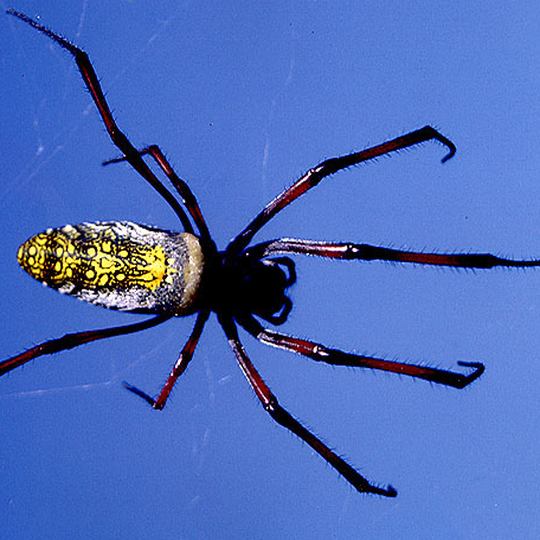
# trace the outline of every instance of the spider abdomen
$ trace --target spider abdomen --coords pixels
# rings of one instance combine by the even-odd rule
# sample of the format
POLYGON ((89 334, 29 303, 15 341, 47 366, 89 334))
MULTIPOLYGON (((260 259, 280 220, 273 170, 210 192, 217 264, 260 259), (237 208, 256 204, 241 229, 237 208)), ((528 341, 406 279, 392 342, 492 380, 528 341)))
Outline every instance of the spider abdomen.
POLYGON ((18 261, 22 268, 33 277, 50 287, 88 302, 111 309, 152 313, 169 313, 178 317, 193 312, 200 285, 204 263, 203 253, 198 238, 190 233, 177 233, 124 221, 88 223, 48 230, 32 237, 19 248, 18 261))

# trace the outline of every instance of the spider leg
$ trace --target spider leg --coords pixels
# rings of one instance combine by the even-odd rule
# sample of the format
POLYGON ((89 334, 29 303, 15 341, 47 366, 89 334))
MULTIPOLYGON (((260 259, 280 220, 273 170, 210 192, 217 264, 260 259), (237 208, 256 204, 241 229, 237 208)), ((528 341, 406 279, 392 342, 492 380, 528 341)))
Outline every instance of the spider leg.
POLYGON ((468 374, 463 374, 440 369, 394 361, 387 360, 344 352, 337 349, 333 349, 312 341, 290 336, 264 328, 250 314, 237 321, 251 334, 262 343, 303 355, 313 360, 332 365, 369 368, 401 374, 460 389, 470 384, 484 372, 484 365, 476 362, 467 362, 457 361, 458 365, 474 369, 468 374))
POLYGON ((155 399, 138 388, 128 383, 124 382, 124 387, 131 392, 145 400, 156 410, 162 410, 177 380, 187 367, 192 358, 194 352, 204 327, 209 315, 209 311, 205 310, 199 312, 194 328, 188 340, 184 346, 163 387, 157 399, 155 399))
POLYGON ((59 338, 53 339, 40 344, 28 350, 21 354, 6 360, 0 362, 0 376, 40 356, 53 354, 65 350, 77 347, 83 344, 102 339, 138 332, 158 325, 171 318, 171 316, 159 315, 150 319, 140 322, 122 326, 67 334, 59 338))
MULTIPOLYGON (((139 155, 149 155, 153 158, 169 179, 181 197, 184 204, 195 223, 201 235, 201 238, 209 242, 212 242, 211 236, 195 196, 185 181, 179 178, 159 147, 156 145, 151 145, 138 151, 139 155)), ((122 157, 104 161, 102 165, 107 165, 120 162, 125 161, 127 157, 122 157)))
POLYGON ((517 260, 501 258, 488 253, 470 254, 442 254, 404 251, 365 244, 345 243, 336 243, 298 239, 289 239, 285 238, 264 242, 251 247, 244 254, 249 257, 261 258, 277 254, 302 254, 347 260, 379 260, 429 265, 469 268, 488 269, 498 266, 509 267, 531 267, 540 266, 540 260, 517 260))
POLYGON ((365 150, 347 155, 326 160, 310 170, 290 187, 283 192, 266 206, 248 225, 243 231, 230 242, 227 248, 227 253, 231 255, 239 253, 248 245, 255 234, 260 229, 279 212, 307 191, 317 185, 326 177, 338 171, 374 158, 430 140, 437 140, 449 148, 448 154, 441 160, 445 162, 455 154, 456 149, 453 143, 430 126, 426 126, 410 133, 365 150))
POLYGON ((12 9, 8 9, 7 13, 13 15, 53 40, 72 55, 76 62, 84 82, 97 108, 112 141, 125 156, 125 158, 132 166, 166 201, 180 219, 186 232, 193 232, 193 228, 186 214, 179 203, 175 198, 153 173, 132 144, 116 124, 113 118, 96 74, 86 52, 80 49, 66 39, 23 14, 12 9))
POLYGON ((279 404, 276 397, 272 393, 249 359, 239 339, 236 326, 232 317, 228 315, 218 314, 219 320, 224 330, 230 345, 243 372, 259 400, 265 409, 275 421, 296 435, 305 442, 333 467, 356 489, 360 492, 371 493, 395 498, 398 492, 391 486, 384 488, 373 485, 301 424, 284 409, 279 404))

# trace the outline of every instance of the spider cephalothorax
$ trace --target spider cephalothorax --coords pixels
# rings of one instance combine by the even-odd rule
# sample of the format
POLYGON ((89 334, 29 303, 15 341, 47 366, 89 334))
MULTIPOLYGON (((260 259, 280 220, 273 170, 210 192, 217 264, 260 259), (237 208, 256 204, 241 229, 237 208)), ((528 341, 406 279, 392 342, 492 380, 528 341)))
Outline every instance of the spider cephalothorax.
POLYGON ((111 139, 124 156, 104 163, 127 161, 167 202, 177 215, 185 230, 179 233, 127 222, 90 223, 48 230, 31 238, 19 250, 18 259, 22 267, 36 279, 60 291, 106 308, 153 314, 153 318, 119 327, 79 332, 48 341, 0 363, 1 375, 37 357, 72 348, 91 341, 132 333, 158 325, 173 317, 197 314, 195 325, 160 393, 156 398, 126 383, 126 387, 157 409, 163 408, 174 385, 189 363, 210 313, 216 314, 238 363, 259 400, 272 418, 302 439, 359 491, 393 497, 397 494, 393 487, 379 487, 371 483, 282 408, 249 359, 238 337, 237 323, 260 341, 327 364, 369 368, 398 373, 457 388, 463 388, 482 374, 484 366, 477 362, 457 362, 468 369, 467 374, 343 352, 306 339, 294 337, 263 327, 258 318, 278 326, 285 322, 292 306, 285 292, 296 281, 295 266, 289 255, 309 255, 346 260, 383 260, 430 265, 477 268, 540 266, 540 261, 516 261, 485 254, 443 254, 411 252, 349 242, 342 243, 296 239, 274 239, 250 246, 253 236, 276 214, 325 178, 347 167, 430 140, 437 140, 449 149, 442 162, 455 155, 453 142, 428 126, 359 152, 327 160, 313 168, 267 205, 229 244, 223 253, 217 251, 195 197, 186 183, 179 178, 155 144, 138 151, 120 130, 113 119, 94 70, 86 53, 65 39, 19 12, 7 11, 52 39, 73 56, 111 139), (154 159, 179 195, 178 200, 154 174, 143 159, 147 155, 154 159))
MULTIPOLYGON (((220 254, 219 263, 213 272, 208 277, 209 289, 205 296, 209 306, 213 311, 228 310, 238 317, 244 314, 254 314, 274 324, 282 324, 286 319, 292 307, 291 301, 286 295, 286 289, 294 283, 296 279, 295 269, 293 261, 286 257, 259 259, 251 257, 234 257, 229 260, 225 254, 220 254)), ((203 282, 203 292, 205 291, 203 282)))

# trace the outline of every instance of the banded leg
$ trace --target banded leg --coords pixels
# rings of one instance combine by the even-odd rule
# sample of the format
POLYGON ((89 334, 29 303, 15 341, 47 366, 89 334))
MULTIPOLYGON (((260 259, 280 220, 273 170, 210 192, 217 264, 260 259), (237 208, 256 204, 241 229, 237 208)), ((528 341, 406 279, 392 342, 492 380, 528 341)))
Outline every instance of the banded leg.
POLYGON ((251 362, 239 340, 237 329, 232 317, 220 313, 219 320, 227 336, 230 345, 243 372, 259 400, 265 409, 275 421, 296 435, 305 442, 333 467, 356 489, 360 492, 371 493, 395 498, 398 492, 391 486, 384 488, 373 485, 327 446, 280 406, 277 399, 272 393, 251 362))
POLYGON ((162 410, 177 380, 187 367, 192 358, 205 324, 209 315, 209 311, 201 311, 198 315, 194 328, 188 340, 182 350, 177 361, 173 367, 157 399, 152 398, 152 397, 138 388, 128 383, 124 382, 124 387, 131 392, 145 400, 148 403, 156 410, 162 410))
POLYGON ((107 338, 134 333, 156 326, 171 318, 170 316, 157 315, 159 316, 136 323, 117 327, 86 331, 64 335, 60 338, 53 339, 40 344, 28 350, 21 354, 1 362, 0 363, 0 376, 22 365, 31 360, 44 355, 48 355, 74 348, 86 343, 107 338))
POLYGON ((319 184, 320 181, 338 171, 363 162, 368 161, 391 152, 410 147, 429 140, 437 140, 446 146, 450 150, 442 160, 444 162, 451 158, 455 153, 456 149, 453 143, 430 126, 426 126, 410 133, 371 148, 344 156, 328 159, 311 169, 291 186, 272 201, 255 217, 241 233, 230 242, 226 251, 230 255, 238 254, 248 245, 255 234, 260 229, 279 212, 307 191, 319 184))
POLYGON ((406 251, 363 244, 347 243, 336 243, 298 239, 278 239, 258 244, 246 250, 246 256, 253 257, 257 259, 278 254, 301 254, 348 260, 378 260, 429 265, 469 268, 488 269, 498 266, 507 267, 533 267, 540 266, 540 260, 517 260, 501 258, 488 253, 472 254, 443 254, 406 251))
MULTIPOLYGON (((211 236, 195 196, 186 182, 179 178, 159 147, 156 145, 151 145, 139 151, 139 155, 150 155, 156 162, 166 175, 181 197, 183 203, 196 224, 202 238, 207 241, 212 242, 211 236)), ((125 161, 126 157, 109 159, 102 164, 107 165, 120 162, 125 161)))
POLYGON ((249 315, 238 320, 242 327, 257 339, 266 344, 305 356, 313 360, 332 365, 367 368, 396 373, 426 380, 435 383, 460 389, 470 384, 484 372, 484 365, 476 362, 467 362, 457 361, 458 365, 474 369, 468 374, 464 374, 418 365, 386 360, 362 355, 357 355, 326 347, 318 343, 308 340, 290 336, 262 327, 255 318, 249 315))
POLYGON ((53 40, 73 56, 86 86, 98 110, 103 122, 112 141, 124 155, 126 159, 132 166, 167 202, 180 219, 186 232, 193 233, 193 228, 184 210, 175 198, 153 173, 123 132, 119 129, 113 118, 96 74, 86 52, 80 49, 66 39, 23 14, 12 9, 8 9, 7 13, 13 15, 53 40))

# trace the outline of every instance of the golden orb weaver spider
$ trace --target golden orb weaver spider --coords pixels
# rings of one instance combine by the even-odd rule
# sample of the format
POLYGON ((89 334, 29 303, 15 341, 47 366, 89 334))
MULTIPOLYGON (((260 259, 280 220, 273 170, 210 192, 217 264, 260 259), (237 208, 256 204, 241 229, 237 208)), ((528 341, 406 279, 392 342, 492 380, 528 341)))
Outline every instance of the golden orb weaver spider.
POLYGON ((260 402, 273 419, 305 442, 335 469, 358 491, 392 497, 398 493, 392 486, 380 487, 371 483, 282 408, 249 359, 239 339, 237 323, 260 342, 297 353, 326 364, 368 368, 397 373, 456 388, 464 388, 484 372, 483 364, 476 362, 457 362, 470 371, 463 373, 342 352, 311 341, 286 335, 262 326, 258 318, 278 326, 286 321, 293 306, 285 291, 296 281, 295 266, 289 255, 308 255, 347 260, 380 260, 462 268, 523 267, 540 266, 540 261, 509 260, 489 254, 439 254, 405 251, 348 242, 339 243, 281 238, 249 246, 256 233, 284 208, 327 177, 343 169, 430 140, 437 140, 449 149, 443 163, 455 154, 455 145, 429 125, 363 151, 322 161, 272 201, 221 251, 217 250, 195 197, 186 183, 178 177, 156 144, 138 151, 116 125, 87 54, 64 38, 19 12, 7 11, 50 38, 73 56, 111 139, 124 156, 104 163, 127 161, 166 201, 180 219, 185 232, 177 233, 123 221, 91 223, 48 230, 29 239, 19 248, 18 261, 28 273, 48 286, 91 303, 111 309, 155 315, 145 321, 118 327, 79 332, 47 341, 0 363, 0 376, 37 357, 69 349, 93 341, 136 332, 158 325, 173 317, 197 314, 194 327, 157 399, 126 383, 126 388, 159 410, 163 408, 176 381, 189 364, 210 313, 215 313, 239 365, 260 402), (156 177, 144 160, 144 155, 153 158, 177 192, 179 199, 156 177))

